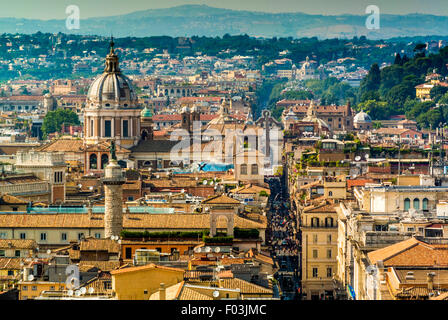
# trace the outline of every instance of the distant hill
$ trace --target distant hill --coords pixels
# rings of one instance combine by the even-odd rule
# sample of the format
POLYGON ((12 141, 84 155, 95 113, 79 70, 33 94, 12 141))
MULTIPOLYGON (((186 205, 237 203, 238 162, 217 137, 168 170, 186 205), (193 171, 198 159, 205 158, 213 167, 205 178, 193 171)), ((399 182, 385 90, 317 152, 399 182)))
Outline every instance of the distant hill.
POLYGON ((210 7, 205 5, 184 5, 171 8, 145 10, 117 16, 92 18, 81 20, 79 30, 67 30, 65 20, 38 20, 7 18, 0 18, 0 33, 21 33, 30 34, 38 31, 54 33, 61 32, 70 34, 99 35, 107 36, 112 34, 117 37, 133 36, 137 37, 154 36, 222 36, 227 33, 232 35, 239 34, 246 34, 250 36, 271 37, 317 37, 322 39, 331 38, 350 38, 364 35, 372 39, 386 39, 396 37, 410 37, 434 35, 441 36, 448 36, 448 17, 422 14, 398 15, 381 14, 380 30, 369 30, 364 26, 367 16, 347 15, 328 16, 299 13, 269 13, 233 10, 210 7))

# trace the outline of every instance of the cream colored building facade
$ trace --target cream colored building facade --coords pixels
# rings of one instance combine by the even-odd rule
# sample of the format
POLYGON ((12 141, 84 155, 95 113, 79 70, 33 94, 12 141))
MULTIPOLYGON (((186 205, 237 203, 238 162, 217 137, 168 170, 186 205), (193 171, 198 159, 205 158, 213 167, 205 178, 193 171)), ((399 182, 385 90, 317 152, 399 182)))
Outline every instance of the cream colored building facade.
POLYGON ((333 204, 324 203, 315 207, 306 208, 302 211, 301 216, 302 250, 302 291, 306 300, 321 300, 334 299, 335 295, 335 288, 334 275, 337 271, 337 238, 338 234, 337 223, 337 215, 333 204))

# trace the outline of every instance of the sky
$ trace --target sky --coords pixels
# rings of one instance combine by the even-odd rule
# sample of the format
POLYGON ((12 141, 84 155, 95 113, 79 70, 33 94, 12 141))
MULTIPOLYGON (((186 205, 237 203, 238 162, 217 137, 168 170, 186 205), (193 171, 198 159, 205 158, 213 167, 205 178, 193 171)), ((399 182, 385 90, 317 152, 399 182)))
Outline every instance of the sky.
POLYGON ((422 13, 448 16, 448 0, 319 0, 193 0, 0 0, 0 17, 10 17, 47 20, 52 19, 63 19, 67 18, 66 9, 68 5, 77 5, 80 10, 80 18, 83 19, 91 17, 110 16, 129 13, 142 10, 164 8, 187 4, 204 4, 215 7, 239 10, 260 11, 276 13, 283 12, 301 12, 312 14, 334 15, 348 13, 348 14, 365 15, 367 5, 375 5, 379 7, 381 13, 401 14, 422 13))

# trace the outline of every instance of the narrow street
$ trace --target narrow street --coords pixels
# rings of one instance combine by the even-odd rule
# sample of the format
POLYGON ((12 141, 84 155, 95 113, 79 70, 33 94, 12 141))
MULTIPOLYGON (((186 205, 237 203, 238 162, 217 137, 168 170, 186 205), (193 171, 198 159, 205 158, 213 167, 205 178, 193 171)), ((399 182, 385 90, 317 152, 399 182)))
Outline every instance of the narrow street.
POLYGON ((277 263, 281 269, 273 276, 278 282, 282 292, 282 299, 287 300, 294 300, 300 298, 299 292, 300 284, 300 262, 299 258, 300 252, 300 243, 296 233, 295 219, 289 208, 288 196, 286 188, 284 176, 280 177, 273 177, 265 179, 270 184, 271 195, 270 210, 268 216, 268 223, 267 238, 270 246, 271 256, 277 263))

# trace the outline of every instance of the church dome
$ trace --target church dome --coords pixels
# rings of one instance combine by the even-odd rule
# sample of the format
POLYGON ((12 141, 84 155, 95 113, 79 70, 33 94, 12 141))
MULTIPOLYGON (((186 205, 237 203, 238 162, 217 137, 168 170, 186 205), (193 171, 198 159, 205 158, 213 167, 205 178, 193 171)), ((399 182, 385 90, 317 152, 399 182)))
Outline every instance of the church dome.
POLYGON ((355 115, 354 119, 354 123, 371 123, 372 121, 371 117, 366 113, 362 111, 355 115))
POLYGON ((89 89, 87 96, 88 102, 98 104, 110 103, 115 105, 118 104, 126 106, 131 106, 137 101, 137 97, 131 83, 129 78, 122 74, 118 66, 119 64, 119 59, 114 50, 114 43, 111 41, 110 53, 106 56, 106 66, 103 73, 95 78, 89 89))

